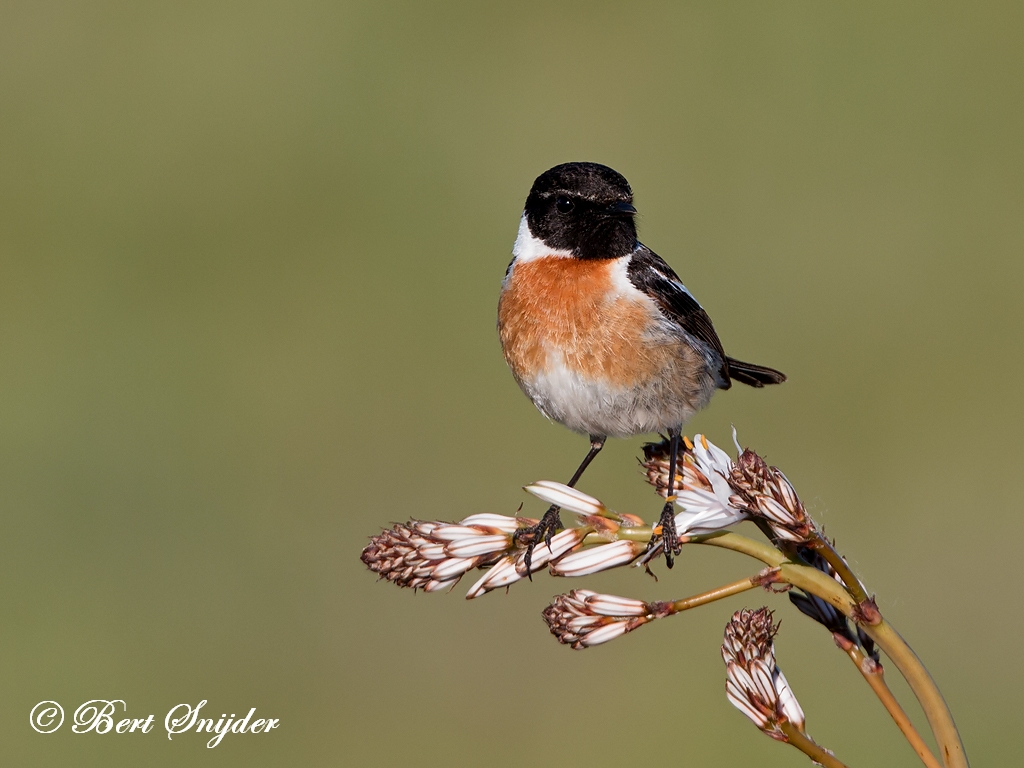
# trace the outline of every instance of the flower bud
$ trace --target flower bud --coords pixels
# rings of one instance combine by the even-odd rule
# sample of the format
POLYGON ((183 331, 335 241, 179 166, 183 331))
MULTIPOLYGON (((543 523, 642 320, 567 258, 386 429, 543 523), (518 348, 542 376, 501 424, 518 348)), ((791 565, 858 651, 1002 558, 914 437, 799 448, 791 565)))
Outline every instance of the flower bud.
POLYGON ((561 643, 570 645, 575 649, 582 649, 607 642, 633 630, 657 617, 658 606, 631 599, 584 590, 574 590, 570 593, 557 596, 552 604, 547 607, 542 615, 552 633, 561 643))
POLYGON ((780 741, 788 740, 778 725, 788 721, 800 730, 804 730, 804 715, 784 676, 775 663, 773 640, 778 628, 772 621, 772 614, 766 607, 755 611, 745 609, 735 613, 726 628, 722 649, 722 655, 727 667, 726 693, 729 701, 769 736, 780 741))

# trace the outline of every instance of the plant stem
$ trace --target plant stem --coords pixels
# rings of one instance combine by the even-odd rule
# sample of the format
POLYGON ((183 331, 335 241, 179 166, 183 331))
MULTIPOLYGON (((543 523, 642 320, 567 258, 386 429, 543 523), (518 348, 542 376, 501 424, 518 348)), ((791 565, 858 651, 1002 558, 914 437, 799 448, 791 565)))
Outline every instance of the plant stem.
MULTIPOLYGON (((634 526, 630 527, 624 526, 615 531, 614 539, 635 541, 647 543, 654 535, 652 526, 634 526)), ((608 538, 598 539, 595 536, 594 543, 600 544, 607 543, 608 538)), ((586 543, 591 543, 589 536, 586 543)))
POLYGON ((719 531, 711 533, 685 537, 688 542, 718 547, 732 550, 755 558, 772 567, 780 566, 787 561, 787 557, 771 545, 759 542, 739 534, 726 531, 719 531))
POLYGON ((851 595, 858 604, 868 601, 868 596, 863 586, 842 557, 825 537, 819 533, 815 533, 814 539, 810 542, 811 546, 819 552, 832 567, 843 581, 851 595))
POLYGON ((864 655, 859 647, 842 637, 842 645, 838 639, 837 644, 843 649, 876 694, 899 728, 927 768, 941 768, 940 764, 912 723, 885 682, 883 669, 878 663, 864 655))
POLYGON ((669 603, 669 616, 752 589, 764 583, 761 574, 743 579, 703 593, 669 603))
POLYGON ((930 675, 914 652, 893 627, 884 619, 876 626, 862 625, 863 631, 868 634, 893 662, 907 681, 922 707, 938 744, 940 755, 946 768, 969 768, 969 764, 953 718, 942 696, 930 675))
POLYGON ((833 755, 817 744, 797 728, 790 722, 786 721, 779 724, 779 728, 785 733, 788 743, 805 753, 811 760, 828 768, 848 768, 833 755))
POLYGON ((852 614, 856 604, 843 587, 832 578, 817 569, 790 561, 783 553, 771 546, 731 532, 722 531, 689 538, 691 542, 732 550, 755 558, 771 567, 776 567, 780 569, 779 581, 790 584, 822 598, 848 616, 852 614))

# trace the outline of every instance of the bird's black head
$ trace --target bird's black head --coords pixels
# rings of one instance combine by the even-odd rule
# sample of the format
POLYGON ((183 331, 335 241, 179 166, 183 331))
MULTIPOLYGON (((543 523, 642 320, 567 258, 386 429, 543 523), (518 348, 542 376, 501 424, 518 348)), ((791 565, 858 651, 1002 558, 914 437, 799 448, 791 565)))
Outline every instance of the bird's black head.
POLYGON ((637 244, 637 238, 631 188, 624 177, 609 167, 595 163, 575 162, 555 166, 537 178, 526 201, 525 214, 531 234, 551 248, 570 251, 578 258, 615 258, 632 252, 637 244))

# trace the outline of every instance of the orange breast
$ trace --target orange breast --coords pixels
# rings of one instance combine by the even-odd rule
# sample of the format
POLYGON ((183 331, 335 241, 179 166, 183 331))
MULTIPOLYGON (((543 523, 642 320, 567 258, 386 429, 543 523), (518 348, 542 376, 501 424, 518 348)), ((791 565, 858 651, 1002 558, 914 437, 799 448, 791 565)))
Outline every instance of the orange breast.
POLYGON ((529 381, 553 365, 559 365, 588 379, 603 381, 613 386, 629 387, 650 378, 666 368, 678 354, 675 344, 653 343, 650 332, 657 321, 657 311, 652 302, 630 286, 623 287, 612 271, 623 267, 615 260, 582 260, 571 258, 548 257, 515 264, 505 284, 499 304, 498 326, 505 357, 513 373, 521 382, 529 381))

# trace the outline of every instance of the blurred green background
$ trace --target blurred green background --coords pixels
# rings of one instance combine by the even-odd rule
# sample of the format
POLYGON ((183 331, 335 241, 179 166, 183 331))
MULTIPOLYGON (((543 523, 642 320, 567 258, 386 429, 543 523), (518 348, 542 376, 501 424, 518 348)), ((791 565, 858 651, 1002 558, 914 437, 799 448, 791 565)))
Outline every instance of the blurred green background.
MULTIPOLYGON (((768 740, 726 703, 718 642, 731 611, 768 602, 783 620, 777 654, 808 715, 809 733, 852 766, 918 764, 896 729, 826 634, 777 597, 750 593, 644 629, 611 645, 575 654, 550 638, 538 615, 553 594, 580 586, 646 598, 680 598, 753 572, 741 556, 695 548, 657 583, 633 569, 568 583, 547 577, 466 603, 467 579, 449 595, 417 595, 374 580, 357 558, 368 536, 395 520, 543 510, 519 489, 530 480, 568 478, 587 441, 543 420, 507 374, 494 329, 497 295, 527 191, 537 173, 567 159, 605 162, 625 174, 635 188, 643 240, 667 259, 707 308, 732 355, 784 369, 791 381, 777 390, 724 392, 688 427, 728 446, 730 429, 783 468, 937 679, 953 710, 975 766, 1004 764, 1021 750, 1019 641, 1024 625, 1015 589, 1023 524, 1019 489, 1024 268, 1024 11, 1019 3, 762 3, 64 2, 9 0, 0 7, 0 605, 0 736, 9 765, 439 765, 544 766, 808 764, 796 751, 768 740), (26 721, 35 702, 55 698, 69 711, 90 698, 124 698, 130 716, 157 715, 150 735, 35 734, 26 721), (265 736, 230 736, 213 751, 194 733, 167 740, 159 722, 173 705, 208 699, 208 711, 281 718, 281 728, 265 736)), ((652 517, 660 507, 635 468, 641 438, 611 443, 581 485, 616 508, 652 517)))

